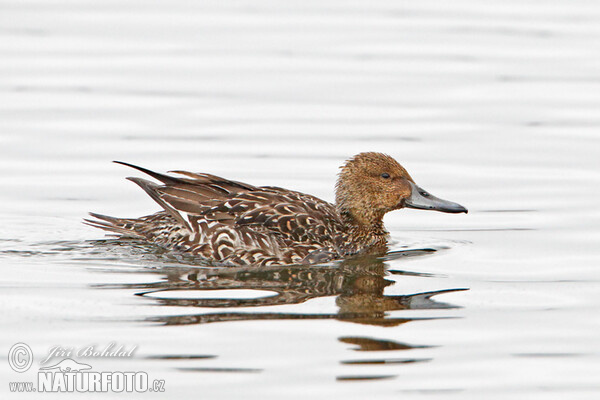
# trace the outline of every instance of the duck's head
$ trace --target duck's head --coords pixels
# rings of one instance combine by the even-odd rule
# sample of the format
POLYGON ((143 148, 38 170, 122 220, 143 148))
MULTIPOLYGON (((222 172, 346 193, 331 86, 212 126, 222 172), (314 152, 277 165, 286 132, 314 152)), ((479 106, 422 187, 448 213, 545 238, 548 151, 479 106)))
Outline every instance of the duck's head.
POLYGON ((349 216, 360 225, 369 225, 380 223, 385 213, 406 207, 418 209, 439 211, 449 213, 467 213, 467 209, 459 204, 438 198, 416 185, 414 181, 405 169, 395 160, 386 154, 371 152, 358 154, 347 161, 341 168, 336 187, 336 205, 342 214, 349 216))

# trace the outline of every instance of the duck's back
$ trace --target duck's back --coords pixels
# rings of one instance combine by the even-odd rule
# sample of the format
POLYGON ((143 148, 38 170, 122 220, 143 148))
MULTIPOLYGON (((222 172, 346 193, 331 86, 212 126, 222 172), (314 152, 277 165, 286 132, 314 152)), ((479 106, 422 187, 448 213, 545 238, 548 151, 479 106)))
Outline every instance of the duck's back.
POLYGON ((324 262, 339 257, 337 240, 343 230, 341 219, 334 205, 310 195, 275 187, 258 187, 208 174, 173 171, 182 177, 159 174, 133 165, 122 163, 146 173, 163 183, 163 186, 141 178, 128 178, 145 190, 164 210, 156 214, 136 219, 123 219, 91 214, 99 220, 87 221, 92 225, 128 237, 146 240, 166 248, 193 253, 212 263, 228 265, 254 264, 258 265, 324 262))

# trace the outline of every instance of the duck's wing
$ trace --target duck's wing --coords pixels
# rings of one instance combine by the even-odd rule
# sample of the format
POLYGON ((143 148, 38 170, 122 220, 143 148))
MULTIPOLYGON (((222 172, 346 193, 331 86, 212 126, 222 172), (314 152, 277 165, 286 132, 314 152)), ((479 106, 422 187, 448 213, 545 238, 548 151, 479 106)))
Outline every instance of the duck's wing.
POLYGON ((212 208, 227 201, 237 194, 258 189, 254 186, 208 174, 183 171, 170 171, 184 177, 173 176, 159 173, 132 164, 116 161, 114 162, 131 167, 145 173, 162 182, 163 186, 145 179, 133 177, 126 178, 137 184, 171 216, 178 222, 191 231, 190 217, 202 215, 212 208))
POLYGON ((341 225, 340 217, 333 205, 313 196, 277 187, 259 187, 209 174, 180 171, 172 171, 180 176, 174 176, 157 173, 131 164, 121 163, 141 171, 162 182, 163 186, 141 178, 127 178, 140 186, 171 216, 191 232, 198 231, 212 226, 216 223, 234 228, 246 227, 261 232, 269 232, 281 238, 295 242, 314 243, 329 243, 333 233, 340 229, 341 225))
POLYGON ((236 226, 268 231, 293 242, 329 244, 334 233, 342 228, 339 215, 333 205, 316 197, 302 193, 274 187, 259 187, 255 190, 239 193, 227 201, 220 204, 203 213, 206 219, 224 222, 228 216, 228 222, 236 226))

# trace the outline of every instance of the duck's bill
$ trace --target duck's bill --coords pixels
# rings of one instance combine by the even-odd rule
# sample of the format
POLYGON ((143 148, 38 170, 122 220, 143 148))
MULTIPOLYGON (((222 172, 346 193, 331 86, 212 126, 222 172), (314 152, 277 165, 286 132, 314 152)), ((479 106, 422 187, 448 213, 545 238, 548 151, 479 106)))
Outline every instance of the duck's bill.
POLYGON ((412 188, 412 193, 410 197, 405 200, 405 207, 417 209, 431 210, 449 213, 468 213, 468 210, 460 204, 445 200, 439 198, 430 194, 426 191, 415 184, 411 182, 409 182, 412 188))

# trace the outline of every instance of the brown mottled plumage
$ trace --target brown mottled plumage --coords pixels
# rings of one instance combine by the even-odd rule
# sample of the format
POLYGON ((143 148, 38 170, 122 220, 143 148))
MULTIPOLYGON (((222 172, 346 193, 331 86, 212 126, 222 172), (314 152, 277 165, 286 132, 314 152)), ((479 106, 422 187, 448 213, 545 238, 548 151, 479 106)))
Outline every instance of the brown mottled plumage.
POLYGON ((341 170, 336 186, 336 205, 329 203, 310 195, 277 187, 258 187, 208 174, 182 171, 172 171, 176 176, 165 175, 126 163, 118 162, 141 171, 160 181, 162 185, 140 178, 128 178, 139 186, 164 209, 153 215, 132 219, 116 218, 90 213, 97 220, 85 220, 88 224, 126 237, 144 240, 170 250, 182 251, 199 256, 203 261, 216 265, 269 265, 321 263, 360 253, 376 253, 385 252, 388 234, 383 225, 382 218, 386 212, 406 207, 452 212, 467 212, 463 206, 433 197, 417 186, 404 168, 391 157, 380 153, 362 153, 347 161, 341 170))

